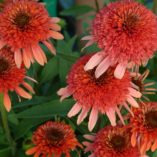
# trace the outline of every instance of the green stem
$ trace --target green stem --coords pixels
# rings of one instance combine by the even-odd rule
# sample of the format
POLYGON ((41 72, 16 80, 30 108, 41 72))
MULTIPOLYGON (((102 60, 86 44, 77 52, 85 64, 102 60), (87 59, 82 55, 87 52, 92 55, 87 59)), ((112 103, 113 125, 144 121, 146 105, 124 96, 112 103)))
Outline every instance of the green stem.
POLYGON ((15 152, 15 144, 14 140, 13 140, 11 135, 10 130, 8 123, 8 119, 6 109, 5 109, 3 104, 1 100, 0 105, 1 117, 3 125, 3 126, 5 133, 7 139, 10 146, 12 150, 12 153, 14 156, 15 152))
POLYGON ((153 0, 153 6, 152 10, 156 15, 157 11, 157 0, 153 0))
POLYGON ((99 12, 100 9, 99 6, 98 0, 95 0, 96 11, 99 12))

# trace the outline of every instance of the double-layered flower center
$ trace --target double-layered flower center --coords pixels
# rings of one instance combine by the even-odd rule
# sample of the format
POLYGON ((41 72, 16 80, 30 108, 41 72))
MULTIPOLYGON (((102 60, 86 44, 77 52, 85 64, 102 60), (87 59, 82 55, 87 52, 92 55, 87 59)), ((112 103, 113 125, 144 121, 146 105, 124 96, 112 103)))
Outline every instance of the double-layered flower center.
POLYGON ((106 84, 104 83, 108 83, 109 79, 111 79, 113 77, 113 73, 112 69, 107 70, 107 71, 98 78, 95 77, 95 70, 96 68, 93 69, 88 71, 87 72, 87 73, 92 81, 97 85, 99 86, 100 84, 100 86, 106 84))
POLYGON ((110 142, 110 146, 111 145, 113 149, 120 151, 124 148, 126 144, 126 140, 125 137, 124 137, 120 135, 115 135, 111 138, 110 142))
POLYGON ((147 127, 152 128, 157 128, 157 111, 150 111, 146 113, 145 114, 145 123, 147 127))
POLYGON ((27 26, 28 26, 28 25, 30 21, 30 17, 27 13, 21 12, 19 12, 15 17, 13 20, 15 25, 17 25, 17 27, 20 27, 18 28, 23 29, 27 26))
POLYGON ((8 70, 9 66, 9 62, 8 64, 7 60, 3 59, 5 58, 0 58, 0 75, 4 73, 4 72, 8 70))
POLYGON ((49 143, 50 144, 54 146, 59 146, 64 137, 64 132, 62 130, 55 128, 48 128, 50 129, 46 130, 46 137, 49 143))
POLYGON ((136 25, 138 21, 138 19, 137 15, 131 14, 130 15, 126 15, 126 17, 124 17, 124 19, 122 23, 122 28, 125 32, 131 34, 129 33, 133 33, 133 29, 134 30, 136 25))

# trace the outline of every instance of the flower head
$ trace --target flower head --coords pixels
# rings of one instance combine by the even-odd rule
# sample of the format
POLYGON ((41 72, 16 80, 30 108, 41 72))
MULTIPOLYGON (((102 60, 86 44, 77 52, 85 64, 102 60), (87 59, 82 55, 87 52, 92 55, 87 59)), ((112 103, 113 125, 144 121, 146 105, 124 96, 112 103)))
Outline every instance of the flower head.
MULTIPOLYGON (((134 88, 140 91, 141 94, 142 92, 142 98, 146 100, 147 101, 149 101, 149 98, 145 96, 148 95, 152 94, 150 95, 155 94, 156 94, 157 89, 152 87, 150 87, 156 83, 154 82, 146 82, 145 80, 149 74, 149 70, 147 70, 142 74, 134 72, 131 73, 132 79, 133 84, 134 88)), ((144 102, 142 101, 144 100, 140 99, 141 102, 144 102)))
POLYGON ((33 98, 32 97, 28 92, 34 93, 34 91, 30 85, 23 80, 26 78, 32 80, 34 80, 30 78, 25 76, 26 74, 26 72, 23 66, 20 69, 18 68, 17 67, 14 60, 14 54, 9 47, 5 47, 0 50, 0 93, 3 93, 4 95, 4 104, 7 111, 10 111, 11 107, 11 101, 9 95, 9 91, 14 91, 20 96, 29 99, 33 98), (20 86, 24 86, 23 87, 28 90, 26 91, 20 86))
POLYGON ((36 131, 35 131, 32 139, 33 143, 35 146, 32 148, 26 151, 27 156, 28 155, 33 155, 34 153, 34 157, 41 156, 39 155, 45 156, 52 157, 53 154, 55 157, 59 157, 63 154, 67 155, 66 156, 66 157, 70 157, 70 151, 75 149, 77 146, 81 147, 76 138, 74 132, 70 126, 65 124, 61 122, 54 122, 50 121, 38 127, 36 131))
POLYGON ((124 0, 112 3, 105 7, 97 14, 95 19, 94 19, 92 27, 91 36, 87 36, 82 39, 85 40, 91 40, 86 44, 89 45, 95 41, 102 50, 101 55, 97 55, 93 56, 93 59, 89 61, 85 67, 85 71, 91 69, 95 66, 99 65, 95 72, 96 77, 100 77, 110 66, 117 64, 114 74, 117 78, 121 79, 123 76, 128 65, 128 64, 132 66, 136 65, 138 66, 146 63, 153 55, 157 49, 157 20, 155 15, 141 4, 137 2, 124 0), (93 60, 95 60, 95 64, 92 63, 93 60))
POLYGON ((132 147, 130 140, 131 136, 131 134, 127 127, 123 127, 117 126, 118 127, 107 126, 99 131, 96 135, 85 135, 85 138, 92 142, 86 142, 82 143, 87 147, 85 150, 87 152, 89 151, 93 154, 90 156, 95 157, 127 157, 131 155, 131 157, 139 157, 141 156, 139 151, 137 147, 132 147))
POLYGON ((72 108, 68 114, 69 117, 75 116, 77 114, 81 111, 81 113, 79 114, 77 123, 80 124, 87 116, 89 111, 91 110, 91 112, 89 118, 89 124, 88 126, 90 131, 93 129, 97 121, 98 115, 100 113, 107 114, 108 117, 111 122, 112 125, 116 125, 116 112, 123 123, 124 123, 122 116, 119 109, 118 110, 118 105, 122 105, 123 106, 128 110, 130 110, 128 105, 127 102, 131 105, 135 107, 139 107, 135 99, 133 98, 137 98, 141 97, 141 93, 137 91, 132 87, 131 82, 131 78, 129 73, 127 70, 122 80, 117 79, 113 76, 114 68, 109 68, 101 77, 97 78, 95 78, 94 71, 95 73, 95 69, 87 71, 84 70, 84 66, 88 61, 90 59, 91 55, 87 55, 78 60, 73 66, 68 76, 67 80, 68 86, 59 90, 57 94, 61 96, 61 100, 71 95, 73 96, 73 97, 76 101, 76 103, 72 108))
POLYGON ((45 54, 41 48, 39 44, 40 43, 44 44, 52 53, 55 53, 55 49, 53 45, 50 41, 51 38, 58 39, 63 39, 63 37, 58 31, 62 28, 56 23, 60 20, 57 18, 53 18, 49 17, 48 13, 44 7, 43 4, 41 4, 34 0, 15 0, 15 1, 8 3, 7 4, 4 8, 1 14, 0 23, 0 30, 1 38, 0 47, 2 47, 6 44, 9 45, 14 53, 15 59, 15 61, 18 67, 20 67, 22 62, 23 61, 26 67, 29 68, 32 61, 33 64, 34 60, 36 60, 39 64, 44 65, 47 61, 45 54))
POLYGON ((132 135, 131 142, 133 146, 137 145, 140 147, 140 151, 142 155, 143 154, 150 149, 153 151, 155 151, 157 148, 157 103, 153 103, 151 102, 149 103, 141 104, 141 108, 137 109, 133 109, 133 112, 135 116, 130 118, 130 125, 132 129, 132 131, 131 129, 132 135))

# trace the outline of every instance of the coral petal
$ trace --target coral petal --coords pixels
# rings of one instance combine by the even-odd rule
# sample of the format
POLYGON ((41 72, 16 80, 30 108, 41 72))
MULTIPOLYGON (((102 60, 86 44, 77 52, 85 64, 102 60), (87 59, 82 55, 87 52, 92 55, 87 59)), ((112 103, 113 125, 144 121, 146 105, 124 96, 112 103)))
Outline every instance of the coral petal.
POLYGON ((114 76, 118 79, 122 79, 123 75, 124 76, 126 69, 126 65, 122 64, 118 64, 114 72, 114 76))
POLYGON ((88 126, 89 131, 92 131, 94 127, 96 124, 98 117, 98 110, 94 108, 92 108, 92 110, 90 114, 88 126))
POLYGON ((9 112, 11 109, 11 101, 9 96, 8 93, 5 92, 4 95, 4 105, 7 111, 9 112))
POLYGON ((115 110, 111 108, 112 109, 109 109, 106 113, 106 114, 108 117, 110 121, 112 126, 116 126, 116 119, 115 110))
POLYGON ((69 112, 68 115, 68 117, 72 117, 79 113, 79 112, 81 109, 82 108, 80 104, 78 103, 76 103, 69 112))
POLYGON ((94 68, 96 66, 102 61, 103 57, 100 53, 98 53, 96 54, 90 58, 90 59, 87 63, 84 68, 85 71, 87 71, 94 68))

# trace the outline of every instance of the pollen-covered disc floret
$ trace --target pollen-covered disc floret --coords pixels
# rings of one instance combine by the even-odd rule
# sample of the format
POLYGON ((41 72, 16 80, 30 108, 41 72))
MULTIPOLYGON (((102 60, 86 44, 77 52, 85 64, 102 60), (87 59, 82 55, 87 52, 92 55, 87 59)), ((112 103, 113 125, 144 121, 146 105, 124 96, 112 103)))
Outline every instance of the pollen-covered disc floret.
POLYGON ((150 103, 141 104, 141 107, 138 109, 133 109, 133 112, 135 116, 130 118, 130 125, 132 129, 132 135, 131 142, 133 146, 137 145, 141 148, 140 149, 141 154, 143 154, 150 149, 154 152, 156 149, 157 151, 157 103, 150 102, 150 103))
POLYGON ((132 147, 130 140, 131 136, 131 134, 129 130, 127 128, 118 126, 117 127, 107 126, 99 131, 96 135, 85 135, 84 137, 90 141, 91 142, 83 142, 83 143, 86 147, 85 152, 91 151, 89 152, 93 153, 89 156, 92 157, 130 157, 128 156, 135 157, 141 157, 140 153, 137 147, 132 147))
POLYGON ((34 0, 14 0, 13 2, 7 3, 3 10, 1 14, 0 23, 0 32, 1 36, 0 47, 2 47, 6 44, 9 45, 14 53, 15 59, 15 61, 18 67, 20 67, 22 62, 23 61, 26 67, 29 68, 32 62, 33 63, 35 59, 39 64, 44 65, 47 61, 45 53, 43 51, 40 46, 40 43, 44 44, 54 55, 55 53, 55 49, 53 45, 50 40, 51 38, 56 39, 63 39, 63 36, 58 31, 62 30, 61 29, 59 25, 56 23, 60 20, 57 18, 53 18, 49 17, 48 13, 44 7, 44 5, 34 0))
POLYGON ((91 112, 89 118, 89 124, 88 126, 90 131, 93 129, 97 121, 98 115, 99 113, 106 114, 111 122, 112 125, 116 125, 116 112, 123 123, 124 123, 124 121, 121 114, 119 108, 118 110, 118 105, 124 106, 129 112, 130 110, 128 103, 129 104, 135 107, 139 107, 135 99, 133 98, 139 98, 141 97, 141 93, 137 91, 132 87, 131 83, 131 79, 130 75, 128 71, 125 72, 124 77, 120 80, 115 78, 113 72, 114 72, 114 68, 109 68, 102 76, 97 79, 94 74, 95 70, 95 69, 87 71, 84 70, 84 66, 88 61, 90 59, 91 55, 87 55, 78 60, 73 66, 68 76, 67 81, 68 84, 67 87, 63 88, 58 91, 58 95, 62 96, 61 97, 61 100, 72 95, 73 97, 76 101, 76 103, 72 108, 68 114, 69 118, 70 117, 74 116, 79 113, 78 119, 77 123, 80 124, 87 116, 89 111, 91 110, 91 112))
POLYGON ((127 67, 129 62, 129 68, 131 64, 131 66, 138 65, 138 66, 146 63, 153 55, 157 49, 157 22, 156 17, 151 11, 146 8, 141 4, 137 2, 126 0, 122 0, 122 1, 111 3, 107 6, 102 9, 99 13, 97 13, 96 17, 93 22, 91 33, 93 35, 84 37, 83 40, 89 40, 87 46, 95 42, 98 44, 99 48, 103 51, 98 55, 92 56, 95 61, 94 65, 91 60, 85 67, 86 71, 94 67, 93 66, 99 65, 95 73, 96 77, 100 77, 110 66, 117 64, 114 75, 121 80, 127 67))
POLYGON ((24 75, 26 75, 26 71, 25 71, 24 67, 18 68, 17 67, 14 60, 14 53, 7 47, 5 47, 0 50, 0 93, 3 93, 4 95, 4 104, 7 111, 10 111, 11 107, 11 101, 9 95, 9 91, 15 91, 18 95, 27 99, 31 99, 32 97, 30 93, 29 95, 29 92, 34 93, 34 91, 30 85, 23 80, 26 78, 30 80, 34 80, 28 77, 24 75), (21 87, 23 86, 26 90, 25 90, 21 87))
POLYGON ((40 157, 38 156, 48 157, 52 157, 52 156, 56 157, 60 157, 64 154, 67 156, 65 157, 70 157, 70 151, 75 149, 77 146, 81 147, 75 136, 74 132, 71 127, 71 126, 66 124, 62 122, 55 122, 49 121, 44 124, 38 127, 36 131, 34 133, 32 140, 34 147, 26 151, 27 156, 28 155, 33 155, 34 153, 34 157, 40 157))

